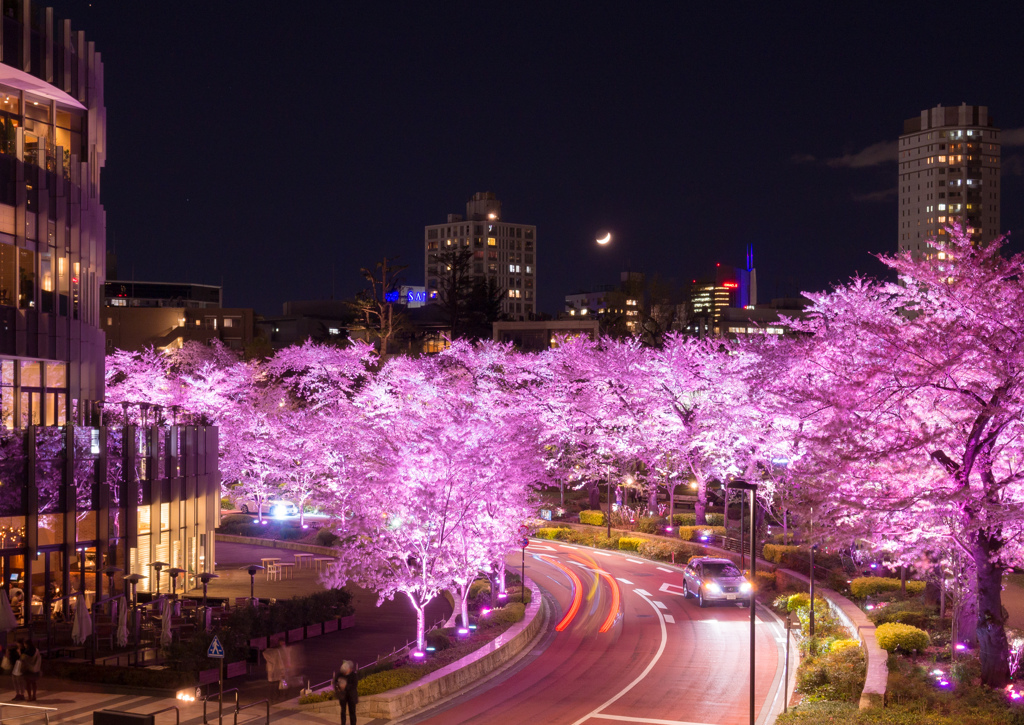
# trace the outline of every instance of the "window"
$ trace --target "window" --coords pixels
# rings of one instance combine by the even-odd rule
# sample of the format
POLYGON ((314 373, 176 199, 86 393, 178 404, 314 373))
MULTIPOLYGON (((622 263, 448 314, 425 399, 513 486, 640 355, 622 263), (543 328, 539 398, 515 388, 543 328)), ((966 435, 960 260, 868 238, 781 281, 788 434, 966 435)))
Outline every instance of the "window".
POLYGON ((496 246, 497 242, 495 237, 489 237, 488 236, 487 241, 488 246, 492 247, 496 246))

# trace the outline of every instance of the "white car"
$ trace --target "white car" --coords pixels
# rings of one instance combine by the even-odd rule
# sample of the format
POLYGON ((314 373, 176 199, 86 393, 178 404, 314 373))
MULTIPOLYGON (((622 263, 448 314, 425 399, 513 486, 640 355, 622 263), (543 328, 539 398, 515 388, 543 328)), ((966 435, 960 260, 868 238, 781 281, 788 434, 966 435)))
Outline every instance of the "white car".
POLYGON ((239 510, 243 513, 260 513, 262 508, 262 513, 267 514, 279 518, 298 516, 299 512, 297 506, 291 501, 280 499, 270 499, 262 502, 262 507, 255 502, 254 500, 246 499, 238 503, 239 510))

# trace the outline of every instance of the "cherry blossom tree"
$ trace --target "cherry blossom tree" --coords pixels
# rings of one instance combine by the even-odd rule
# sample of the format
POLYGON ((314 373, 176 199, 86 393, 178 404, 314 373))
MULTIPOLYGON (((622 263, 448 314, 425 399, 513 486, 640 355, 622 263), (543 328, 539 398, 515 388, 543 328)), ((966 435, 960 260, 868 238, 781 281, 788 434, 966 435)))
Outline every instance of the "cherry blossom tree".
POLYGON ((955 545, 972 565, 977 637, 985 685, 1002 688, 1008 680, 1007 645, 1001 601, 1001 573, 1021 555, 1024 460, 1021 419, 1024 403, 1024 333, 1019 322, 1024 313, 1024 257, 1002 257, 1004 241, 975 246, 957 229, 951 228, 933 246, 936 251, 915 262, 908 254, 880 259, 899 275, 899 284, 857 279, 828 293, 813 294, 810 319, 793 325, 808 335, 794 344, 790 373, 778 385, 805 423, 799 433, 805 453, 793 463, 805 504, 829 512, 829 529, 840 534, 863 534, 898 543, 904 551, 955 545))

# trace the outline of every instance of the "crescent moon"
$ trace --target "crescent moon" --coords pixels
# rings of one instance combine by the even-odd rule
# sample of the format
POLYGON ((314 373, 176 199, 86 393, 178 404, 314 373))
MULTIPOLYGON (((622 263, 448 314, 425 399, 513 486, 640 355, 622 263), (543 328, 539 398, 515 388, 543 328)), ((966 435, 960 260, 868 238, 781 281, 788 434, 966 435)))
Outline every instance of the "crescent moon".
POLYGON ((596 242, 599 244, 604 245, 610 242, 611 238, 611 235, 609 231, 604 237, 596 239, 596 242))

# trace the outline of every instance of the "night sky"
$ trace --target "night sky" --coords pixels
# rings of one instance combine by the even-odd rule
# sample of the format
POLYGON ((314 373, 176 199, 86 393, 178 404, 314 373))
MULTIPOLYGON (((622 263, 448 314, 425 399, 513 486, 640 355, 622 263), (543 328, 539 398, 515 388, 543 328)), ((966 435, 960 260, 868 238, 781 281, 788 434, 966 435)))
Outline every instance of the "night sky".
POLYGON ((566 293, 617 280, 620 269, 656 273, 684 284, 720 263, 741 265, 746 245, 753 244, 761 299, 823 288, 856 273, 883 274, 871 252, 894 252, 898 241, 896 143, 903 121, 939 103, 986 105, 1003 134, 1002 228, 1024 249, 1024 94, 1021 87, 1023 12, 1019 3, 873 3, 517 2, 495 3, 94 1, 53 3, 103 53, 109 149, 102 184, 110 249, 116 250, 120 278, 224 284, 226 304, 278 315, 285 300, 331 298, 351 296, 361 287, 359 269, 389 255, 407 262, 406 282, 423 285, 423 227, 461 212, 474 191, 494 191, 502 201, 505 221, 537 224, 540 310, 557 313, 566 293), (599 249, 592 240, 604 228, 616 235, 613 245, 599 249))

